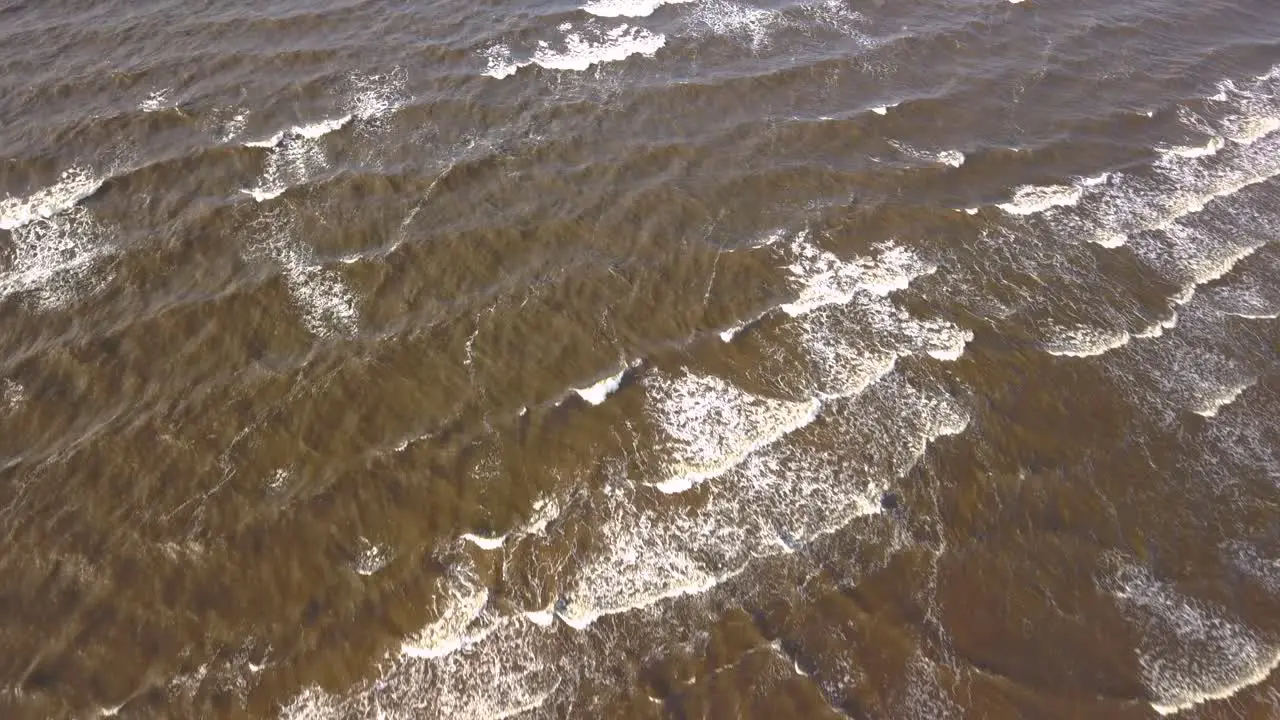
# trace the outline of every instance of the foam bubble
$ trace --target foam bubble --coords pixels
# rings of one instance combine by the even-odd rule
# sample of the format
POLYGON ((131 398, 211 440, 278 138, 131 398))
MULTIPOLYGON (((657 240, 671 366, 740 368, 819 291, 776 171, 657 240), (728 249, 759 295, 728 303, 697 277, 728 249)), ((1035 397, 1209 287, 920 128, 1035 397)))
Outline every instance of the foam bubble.
POLYGON ((359 574, 365 576, 373 575, 387 566, 395 555, 390 548, 376 544, 366 538, 360 537, 361 549, 353 564, 353 569, 359 574))
POLYGON ((749 455, 815 420, 820 407, 819 400, 793 401, 759 397, 743 391, 714 376, 699 376, 687 372, 674 377, 655 374, 645 380, 651 398, 650 411, 665 437, 658 443, 658 450, 663 456, 664 479, 653 485, 665 494, 682 492, 724 473, 741 463, 749 455))
POLYGON ((895 140, 891 140, 887 142, 907 156, 917 159, 958 168, 964 164, 966 157, 963 153, 957 150, 928 151, 915 148, 895 140))
POLYGON ((295 239, 296 231, 291 222, 273 225, 259 222, 258 227, 265 230, 265 237, 259 238, 258 248, 279 264, 289 291, 302 313, 304 324, 310 332, 318 337, 326 337, 336 333, 350 334, 356 330, 359 313, 356 307, 356 300, 339 273, 314 262, 310 249, 295 239))
POLYGON ((715 35, 728 36, 745 36, 750 40, 753 47, 759 48, 767 44, 769 36, 773 30, 784 22, 780 12, 739 4, 725 0, 705 0, 698 4, 693 22, 705 31, 715 35))
POLYGON ((355 73, 349 77, 350 90, 345 105, 351 117, 366 122, 375 121, 385 117, 402 107, 406 101, 405 86, 406 75, 402 69, 398 68, 388 73, 372 74, 355 73))
POLYGON ((275 148, 281 145, 286 139, 295 138, 314 140, 341 129, 347 125, 353 117, 350 113, 336 117, 290 127, 262 140, 244 142, 245 147, 275 148))
POLYGON ((1228 698, 1243 689, 1262 682, 1280 665, 1280 651, 1253 631, 1227 619, 1220 610, 1203 602, 1180 595, 1169 585, 1154 579, 1145 568, 1120 561, 1114 573, 1103 582, 1141 629, 1139 664, 1144 681, 1152 696, 1151 707, 1162 715, 1172 714, 1208 701, 1228 698))
POLYGON ((714 480, 706 503, 693 507, 664 507, 660 513, 637 502, 635 481, 627 476, 627 463, 606 463, 607 484, 587 503, 578 505, 596 540, 566 557, 557 545, 534 542, 532 562, 560 568, 551 584, 560 595, 551 607, 499 615, 470 563, 464 560, 442 584, 444 607, 436 621, 409 640, 376 677, 337 696, 309 688, 284 707, 283 717, 299 719, 375 715, 382 709, 412 708, 417 716, 505 716, 546 705, 562 686, 575 687, 583 670, 584 633, 565 634, 560 627, 584 629, 608 614, 643 611, 671 598, 699 594, 742 572, 753 558, 789 552, 799 544, 838 529, 856 517, 881 511, 878 500, 886 481, 909 470, 934 438, 962 431, 968 418, 946 394, 890 380, 877 384, 875 391, 835 409, 842 429, 830 431, 862 448, 860 465, 846 467, 808 443, 776 442, 714 480))
POLYGON ((461 539, 474 545, 483 550, 492 551, 502 548, 507 538, 507 535, 492 536, 482 536, 471 533, 461 535, 461 539))
POLYGON ((1191 408, 1193 412, 1208 418, 1216 417, 1220 410, 1233 402, 1247 389, 1256 384, 1256 380, 1250 379, 1220 388, 1202 398, 1198 406, 1191 408))
POLYGON ((11 379, 6 378, 0 385, 0 399, 7 408, 11 410, 15 409, 25 401, 27 393, 25 387, 20 383, 11 379))
POLYGON ((346 120, 342 120, 291 129, 287 134, 280 136, 270 145, 272 149, 266 160, 263 172, 256 187, 242 190, 259 202, 263 202, 278 197, 291 187, 305 183, 329 166, 328 155, 318 139, 325 134, 345 125, 346 120))
POLYGON ((575 388, 571 391, 583 400, 593 406, 602 404, 608 397, 620 387, 628 370, 632 368, 633 364, 623 365, 619 371, 602 379, 587 387, 581 388, 575 388))
POLYGON ((547 69, 582 71, 594 65, 624 60, 634 55, 652 56, 665 45, 665 36, 642 29, 623 25, 607 31, 599 42, 594 42, 578 33, 569 34, 565 39, 565 51, 556 51, 544 46, 535 52, 532 62, 547 69))
POLYGON ((585 12, 602 17, 645 17, 650 15, 660 7, 667 5, 688 3, 694 0, 593 0, 582 8, 585 12))
POLYGON ((1183 158, 1195 158, 1211 156, 1220 151, 1225 145, 1225 140, 1219 135, 1208 139, 1204 144, 1197 146, 1170 146, 1157 148, 1158 153, 1165 155, 1183 158))
POLYGON ((24 198, 8 196, 0 201, 0 230, 12 230, 42 219, 48 219, 75 206, 81 201, 96 193, 106 179, 82 166, 75 166, 64 171, 54 185, 40 190, 24 198))
POLYGON ((248 120, 249 111, 245 110, 238 110, 229 118, 222 122, 218 133, 219 141, 226 143, 231 142, 238 138, 243 132, 248 120))
POLYGON ((563 39, 563 50, 554 49, 547 41, 540 42, 530 59, 521 61, 514 60, 510 49, 502 45, 495 45, 484 52, 488 65, 483 74, 500 79, 510 76, 523 67, 534 65, 553 70, 584 71, 596 65, 622 61, 636 55, 651 57, 666 44, 666 36, 643 28, 629 26, 624 24, 601 32, 569 32, 563 39))
POLYGON ((490 595, 488 588, 470 571, 460 571, 449 575, 443 582, 444 609, 438 619, 402 643, 401 654, 415 658, 439 658, 455 652, 465 645, 476 642, 488 633, 482 632, 469 632, 488 604, 490 595))
POLYGON ((1233 353, 1225 354, 1219 349, 1225 330, 1221 325, 1222 316, 1197 303, 1189 306, 1179 313, 1178 333, 1165 333, 1163 338, 1130 345, 1123 350, 1123 360, 1109 371, 1118 374, 1122 386, 1135 395, 1134 404, 1163 416, 1165 422, 1177 422, 1178 412, 1187 411, 1211 417, 1223 407, 1239 397, 1240 392, 1256 382, 1255 372, 1235 358, 1233 353))
POLYGON ((73 206, 52 215, 22 222, 11 229, 12 253, 11 265, 0 275, 0 298, 15 294, 27 294, 39 307, 50 308, 63 306, 81 293, 99 287, 110 278, 99 268, 99 261, 109 252, 107 230, 93 215, 83 208, 73 206))
POLYGON ((168 88, 151 92, 138 106, 141 111, 151 113, 158 112, 167 108, 167 97, 170 91, 168 88))
POLYGON ((1053 337, 1041 343, 1044 350, 1052 355, 1074 357, 1087 357, 1099 355, 1123 346, 1131 340, 1130 334, 1124 330, 1099 328, 1083 325, 1074 326, 1058 326, 1053 329, 1053 337))
POLYGON ((1163 336, 1166 331, 1172 329, 1177 326, 1178 320, 1178 313, 1175 311, 1170 313, 1169 317, 1158 321, 1143 329, 1134 333, 1134 337, 1143 339, 1156 338, 1163 336))
POLYGON ((806 230, 795 236, 787 250, 790 262, 786 269, 791 273, 798 298, 779 307, 783 312, 796 318, 825 306, 849 303, 858 292, 885 295, 897 290, 905 289, 915 278, 934 272, 936 267, 922 260, 909 251, 894 245, 882 246, 879 259, 861 257, 846 261, 817 246, 806 230))
POLYGON ((1025 185, 1017 188, 1009 202, 996 205, 1001 209, 1010 214, 1023 216, 1041 213, 1055 207, 1075 205, 1082 198, 1082 192, 1079 187, 1071 185, 1049 185, 1045 186, 1025 185))

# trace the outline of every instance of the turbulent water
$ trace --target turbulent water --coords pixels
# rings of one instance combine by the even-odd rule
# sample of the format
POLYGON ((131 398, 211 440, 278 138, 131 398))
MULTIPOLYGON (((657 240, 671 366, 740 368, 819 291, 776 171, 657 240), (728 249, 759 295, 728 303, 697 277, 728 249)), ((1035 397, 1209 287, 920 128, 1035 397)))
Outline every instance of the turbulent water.
POLYGON ((1280 5, 1273 0, 484 0, 100 0, 0 1, 0 717, 9 718, 962 718, 1280 718, 1280 5))

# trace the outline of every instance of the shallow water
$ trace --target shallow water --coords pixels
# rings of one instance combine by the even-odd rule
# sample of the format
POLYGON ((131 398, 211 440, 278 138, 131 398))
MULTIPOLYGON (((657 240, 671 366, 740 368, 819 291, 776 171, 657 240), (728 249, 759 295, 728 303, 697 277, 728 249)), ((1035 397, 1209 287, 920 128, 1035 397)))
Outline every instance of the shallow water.
POLYGON ((90 2, 0 3, 0 528, 0 716, 18 718, 496 718, 500 717, 1271 718, 1280 710, 1280 106, 1280 9, 1270 2, 924 0, 483 2, 90 2))

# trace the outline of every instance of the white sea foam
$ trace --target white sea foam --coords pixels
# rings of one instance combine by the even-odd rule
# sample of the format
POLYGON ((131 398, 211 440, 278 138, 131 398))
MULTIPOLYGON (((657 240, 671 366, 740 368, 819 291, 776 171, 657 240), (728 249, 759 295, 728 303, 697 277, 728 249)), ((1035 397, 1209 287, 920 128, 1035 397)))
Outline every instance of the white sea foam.
POLYGON ((655 487, 666 494, 682 492, 720 475, 739 464, 750 454, 777 441, 814 420, 820 408, 819 400, 795 401, 759 397, 743 391, 714 376, 701 376, 686 373, 673 377, 655 374, 645 380, 651 398, 650 411, 664 435, 656 448, 661 455, 665 478, 655 483, 655 487))
POLYGON ((1096 175, 1083 177, 1078 180, 1078 184, 1082 187, 1087 188, 1097 187, 1107 184, 1112 177, 1112 173, 1108 172, 1102 172, 1096 175))
POLYGON ((330 165, 326 150, 317 140, 323 135, 345 125, 346 119, 292 129, 286 134, 268 142, 273 144, 262 146, 271 148, 257 187, 242 190, 260 203, 278 197, 291 187, 305 183, 330 165))
POLYGON ((1193 412, 1208 418, 1216 417, 1220 410, 1233 402, 1246 390, 1256 384, 1256 380, 1250 379, 1220 388, 1202 398, 1198 407, 1191 408, 1193 412))
POLYGON ((1244 541, 1232 541, 1224 545, 1223 550, 1229 562, 1260 583, 1270 592, 1274 594, 1280 594, 1280 558, 1260 556, 1257 548, 1244 541))
POLYGON ((928 151, 915 148, 896 140, 889 140, 888 143, 907 156, 917 159, 958 168, 964 164, 966 157, 963 153, 957 150, 928 151))
POLYGON ((810 361, 809 376, 798 390, 822 399, 849 397, 858 393, 893 369, 898 357, 922 352, 940 360, 958 360, 973 333, 946 322, 916 318, 890 301, 889 294, 907 288, 914 279, 935 272, 936 267, 897 245, 882 245, 876 258, 860 257, 845 261, 817 246, 807 232, 797 234, 785 250, 797 300, 780 306, 782 311, 798 320, 793 326, 810 361))
POLYGON ((27 393, 25 387, 20 383, 11 379, 6 378, 0 385, 0 401, 10 410, 16 409, 25 401, 27 393))
POLYGON ((1242 391, 1256 382, 1256 375, 1249 367, 1220 349, 1227 329, 1222 325, 1223 316, 1199 303, 1194 303, 1180 310, 1177 333, 1164 333, 1164 337, 1130 345, 1123 350, 1123 359, 1109 370, 1116 374, 1121 387, 1134 394, 1134 403, 1169 422, 1178 422, 1180 412, 1191 412, 1211 417, 1223 407, 1237 399, 1242 391))
MULTIPOLYGON (((968 418, 948 397, 927 393, 888 379, 873 390, 834 408, 845 443, 864 448, 865 473, 843 469, 829 457, 790 435, 746 456, 740 463, 710 481, 710 501, 699 509, 664 513, 661 521, 636 508, 624 486, 609 496, 604 522, 597 526, 603 540, 599 556, 582 566, 567 580, 556 612, 567 624, 582 628, 604 615, 646 607, 673 597, 701 593, 740 573, 752 557, 779 554, 845 525, 856 516, 879 512, 879 496, 890 477, 879 468, 909 469, 932 439, 964 430, 968 418)), ((731 397, 703 400, 705 404, 729 404, 731 397)))
POLYGON ((407 100, 405 90, 406 74, 403 69, 397 68, 387 73, 371 74, 355 73, 348 78, 349 88, 345 105, 350 116, 366 123, 384 118, 402 107, 407 100))
POLYGON ((662 6, 692 2, 694 0, 593 0, 582 7, 585 12, 602 17, 647 17, 662 6))
POLYGON ((1248 118, 1237 125, 1235 133, 1229 137, 1230 140, 1242 145, 1251 145, 1257 141, 1273 134, 1280 129, 1280 117, 1271 116, 1258 118, 1248 118))
POLYGON ((389 548, 375 543, 361 536, 360 541, 361 549, 353 564, 353 568, 358 574, 366 576, 373 575, 388 565, 394 557, 394 552, 389 548))
POLYGON ((510 541, 517 542, 525 538, 545 534, 549 525, 558 518, 562 508, 554 498, 542 498, 534 503, 528 520, 508 533, 495 536, 466 533, 461 536, 461 540, 486 551, 495 551, 501 549, 510 541))
POLYGON ((766 45, 772 32, 786 22, 780 12, 736 3, 728 0, 704 0, 699 2, 692 21, 698 29, 706 33, 719 36, 744 36, 749 39, 753 47, 758 49, 766 45))
POLYGON ((241 136, 248 121, 249 111, 245 110, 237 110, 232 116, 221 122, 218 132, 218 137, 221 142, 226 143, 232 142, 241 136))
POLYGON ((735 323, 735 324, 719 332, 719 336, 722 342, 729 343, 744 329, 750 324, 746 321, 735 323))
POLYGON ((1130 334, 1124 330, 1100 328, 1083 325, 1066 327, 1055 327, 1052 331, 1052 337, 1041 343, 1045 351, 1053 355, 1075 357, 1087 357, 1099 355, 1123 346, 1131 340, 1130 334))
POLYGON ((160 111, 166 109, 167 105, 167 97, 170 91, 168 88, 152 92, 139 104, 139 109, 145 112, 151 113, 160 111))
POLYGON ((84 167, 77 166, 65 170, 52 186, 37 191, 26 197, 16 197, 8 196, 0 200, 0 230, 12 230, 42 219, 48 219, 75 206, 81 201, 96 193, 105 181, 104 177, 84 167))
POLYGON ((623 25, 606 31, 598 41, 593 41, 578 33, 572 33, 565 38, 563 51, 557 51, 543 44, 534 54, 532 62, 547 69, 582 71, 594 65, 624 60, 634 55, 652 56, 665 45, 665 36, 653 33, 645 29, 623 25))
POLYGON ((1143 339, 1156 338, 1163 336, 1165 332, 1172 329, 1177 326, 1178 320, 1178 315, 1176 311, 1172 311, 1168 317, 1158 321, 1143 329, 1134 333, 1134 337, 1143 339))
POLYGON ((491 624, 489 632, 465 646, 466 652, 404 654, 385 663, 378 679, 361 683, 342 695, 332 695, 317 687, 306 689, 281 709, 281 717, 293 720, 354 717, 405 720, 413 718, 507 718, 527 716, 542 707, 561 684, 575 682, 580 670, 552 661, 554 647, 547 633, 530 633, 531 624, 494 621, 484 613, 473 621, 476 625, 491 624))
POLYGON ((1024 216, 1040 213, 1055 207, 1075 205, 1082 198, 1082 192, 1079 187, 1071 185, 1050 185, 1044 186, 1027 185, 1017 188, 1009 202, 996 205, 1009 214, 1024 216))
POLYGON ((296 237, 296 229, 290 221, 273 223, 268 218, 255 226, 266 237, 259 237, 256 245, 280 266, 289 291, 301 311, 304 324, 311 333, 319 337, 327 337, 335 333, 350 334, 356 330, 359 314, 354 297, 339 273, 314 262, 309 248, 296 237))
POLYGON ((347 125, 353 117, 350 113, 336 117, 290 127, 262 140, 244 142, 245 147, 275 148, 281 145, 286 139, 295 138, 314 140, 341 129, 347 125))
POLYGON ((337 273, 317 265, 304 263, 297 255, 288 254, 278 258, 285 264, 284 269, 290 290, 296 302, 301 306, 307 328, 314 334, 322 337, 330 335, 336 331, 346 333, 354 331, 359 314, 356 308, 355 301, 345 283, 337 273))
POLYGON ((446 717, 505 716, 545 704, 561 686, 574 687, 590 658, 577 649, 587 634, 564 635, 551 628, 554 617, 571 628, 585 629, 603 615, 642 611, 673 598, 699 594, 740 573, 753 558, 783 553, 843 526, 858 516, 879 512, 879 495, 892 475, 907 472, 934 438, 962 431, 968 419, 948 396, 889 379, 870 393, 835 409, 843 430, 833 431, 860 449, 861 466, 844 468, 806 445, 778 442, 754 454, 728 473, 708 482, 715 486, 706 503, 690 508, 671 507, 658 514, 637 504, 635 483, 626 477, 626 463, 615 463, 605 468, 610 479, 590 504, 592 513, 582 517, 597 538, 588 554, 550 543, 534 543, 530 563, 559 569, 549 587, 558 588, 559 598, 551 607, 499 616, 489 602, 488 591, 465 562, 445 581, 444 606, 437 621, 409 640, 376 678, 337 696, 313 688, 302 693, 284 708, 283 716, 295 719, 377 715, 381 709, 412 708, 415 714, 446 717))
POLYGON ((438 658, 455 652, 469 642, 474 642, 480 635, 469 635, 467 630, 473 626, 488 604, 490 595, 488 588, 476 577, 473 570, 466 568, 451 574, 441 581, 444 607, 437 620, 427 626, 403 643, 401 649, 402 654, 416 658, 438 658))
POLYGON ((1141 637, 1138 655, 1142 676, 1152 697, 1151 707, 1162 715, 1169 715, 1209 701, 1228 698, 1243 689, 1262 682, 1280 665, 1280 653, 1275 645, 1251 630, 1228 619, 1219 609, 1197 600, 1180 595, 1171 586, 1152 577, 1146 569, 1120 560, 1112 576, 1104 579, 1104 584, 1139 626, 1141 637))
POLYGON ((461 536, 461 539, 474 545, 483 550, 492 551, 502 548, 507 538, 506 534, 497 536, 483 536, 470 533, 466 533, 461 536))
POLYGON ((591 405, 600 405, 614 392, 621 386, 626 374, 635 364, 626 364, 617 372, 602 379, 589 386, 582 388, 575 388, 571 391, 591 405))
POLYGON ((849 303, 858 293, 884 295, 906 288, 912 280, 935 271, 936 267, 922 260, 909 251, 895 245, 884 246, 878 259, 861 257, 846 261, 815 245, 808 231, 795 235, 787 249, 789 262, 787 269, 790 273, 798 296, 795 300, 779 307, 787 315, 798 317, 825 306, 849 303))
POLYGON ((1246 319, 1274 319, 1280 316, 1280 288, 1270 279, 1279 276, 1280 268, 1264 265, 1255 271, 1249 269, 1233 278, 1233 282, 1214 287, 1206 293, 1206 300, 1223 313, 1246 319))
POLYGON ((111 276, 101 268, 100 261, 110 252, 107 229, 85 208, 73 206, 50 216, 22 222, 11 229, 11 264, 0 273, 0 298, 16 294, 27 295, 41 308, 61 307, 84 292, 89 292, 105 283, 111 276))
POLYGON ((487 65, 484 75, 500 79, 510 76, 523 67, 534 65, 553 70, 584 71, 596 65, 622 61, 637 55, 651 57, 666 44, 666 36, 642 28, 623 25, 594 33, 586 30, 567 33, 561 43, 564 49, 557 49, 545 41, 541 41, 528 60, 515 60, 510 48, 498 44, 485 51, 487 65))
POLYGON ((258 186, 242 190, 260 203, 280 196, 290 188, 307 183, 330 167, 330 159, 321 139, 346 127, 354 121, 360 121, 362 128, 376 127, 378 121, 402 105, 404 101, 404 73, 398 70, 390 73, 378 75, 353 74, 348 78, 349 90, 343 104, 346 111, 342 115, 290 127, 264 139, 244 143, 246 147, 261 147, 269 150, 258 186))
POLYGON ((1157 151, 1164 155, 1185 158, 1195 158, 1211 156, 1220 151, 1225 145, 1225 140, 1219 135, 1208 139, 1203 145, 1195 146, 1176 146, 1158 147, 1157 151))

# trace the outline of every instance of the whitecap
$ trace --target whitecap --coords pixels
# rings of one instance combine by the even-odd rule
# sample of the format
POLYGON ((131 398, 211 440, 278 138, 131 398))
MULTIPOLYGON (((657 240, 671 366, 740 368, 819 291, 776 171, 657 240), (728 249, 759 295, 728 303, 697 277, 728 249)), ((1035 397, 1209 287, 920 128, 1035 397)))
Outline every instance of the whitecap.
POLYGON ((273 223, 267 218, 256 226, 265 230, 265 237, 260 239, 256 246, 279 265, 290 293, 301 311, 304 324, 313 335, 324 337, 337 333, 349 334, 355 331, 359 315, 355 298, 338 272, 314 262, 309 249, 294 238, 296 230, 291 222, 273 223))
POLYGON ((655 444, 663 456, 661 472, 666 476, 652 486, 665 493, 684 492, 737 466, 750 454, 779 440, 816 419, 820 406, 818 399, 795 401, 760 397, 743 391, 714 376, 700 376, 687 372, 674 378, 656 374, 646 379, 645 386, 650 396, 650 412, 664 436, 655 444))
POLYGON ((81 294, 99 287, 111 277, 100 268, 99 261, 110 252, 107 229, 88 211, 76 205, 51 215, 22 222, 11 229, 11 265, 0 277, 0 298, 15 294, 27 294, 39 307, 50 308, 62 306, 81 294))
POLYGON ((597 42, 579 33, 572 33, 564 39, 565 50, 557 51, 543 45, 534 53, 532 62, 544 68, 558 70, 583 71, 594 65, 625 60, 633 55, 652 56, 666 44, 665 35, 653 33, 645 29, 623 25, 606 31, 597 42))
POLYGON ((524 66, 535 65, 551 70, 584 71, 596 65, 622 61, 636 55, 651 57, 666 45, 666 37, 662 34, 624 24, 604 31, 595 33, 569 32, 562 40, 563 49, 559 50, 543 40, 528 60, 514 60, 512 51, 506 45, 495 45, 484 52, 487 63, 484 75, 500 79, 512 75, 524 66))
POLYGON ((575 388, 571 391, 589 404, 595 406, 602 404, 613 392, 620 388, 627 372, 633 365, 628 363, 615 373, 604 378, 587 387, 581 388, 575 388))
POLYGON ((918 149, 896 140, 888 140, 889 144, 907 156, 917 159, 957 168, 962 166, 966 160, 964 153, 957 150, 930 151, 918 149))
POLYGON ((1171 586, 1152 577, 1146 569, 1121 561, 1112 576, 1103 579, 1105 585, 1140 626, 1139 666, 1144 681, 1152 696, 1151 707, 1161 715, 1173 714, 1209 701, 1229 698, 1241 690, 1264 681, 1280 664, 1280 651, 1253 631, 1226 618, 1220 610, 1203 602, 1180 595, 1171 586))
POLYGON ((1040 213, 1055 207, 1075 205, 1083 197, 1080 187, 1069 185, 1049 185, 1043 186, 1025 185, 1016 189, 1009 202, 996 205, 1009 214, 1024 216, 1040 213))
POLYGON ((1179 319, 1178 313, 1175 311, 1170 313, 1169 317, 1159 320, 1147 327, 1134 333, 1134 337, 1143 339, 1156 338, 1163 336, 1166 331, 1176 327, 1179 319))
POLYGON ((0 230, 12 230, 42 219, 48 219, 75 206, 98 191, 105 181, 104 177, 82 166, 74 166, 64 171, 52 186, 37 191, 26 197, 8 196, 0 200, 0 230))
POLYGON ((906 288, 914 279, 936 271, 936 266, 929 264, 908 250, 892 244, 882 246, 880 256, 876 258, 860 257, 846 261, 816 245, 807 230, 795 235, 787 251, 790 262, 787 267, 797 292, 797 299, 779 306, 783 312, 793 317, 799 317, 822 307, 848 303, 856 294, 863 293, 883 296, 906 288))
POLYGON ((704 0, 698 3, 693 22, 706 32, 721 36, 744 36, 749 39, 753 47, 758 49, 766 45, 773 30, 784 23, 783 15, 778 11, 738 4, 727 0, 704 0))
POLYGON ((1197 406, 1192 408, 1193 412, 1207 418, 1216 417, 1222 408, 1232 403, 1246 390, 1257 382, 1254 378, 1222 387, 1201 398, 1197 406))
POLYGON ((6 378, 0 385, 0 400, 8 409, 12 410, 18 407, 25 401, 27 393, 25 387, 20 383, 11 379, 6 378))
POLYGON ((1212 156, 1221 150, 1225 145, 1225 140, 1219 135, 1208 139, 1204 144, 1197 146, 1174 146, 1158 147, 1156 151, 1163 155, 1184 158, 1196 158, 1212 156))
POLYGON ((488 605, 490 593, 488 589, 473 573, 469 567, 450 575, 442 581, 445 607, 439 618, 402 643, 401 654, 415 658, 439 658, 455 652, 466 645, 483 637, 484 633, 467 633, 488 605))
POLYGON ((378 74, 353 73, 349 79, 351 90, 345 105, 349 112, 349 116, 367 122, 381 119, 403 106, 406 101, 404 85, 406 77, 404 71, 398 68, 390 72, 378 74))
POLYGON ((366 538, 360 537, 361 549, 353 564, 353 568, 356 573, 365 576, 373 575, 387 566, 394 557, 394 551, 388 547, 376 544, 366 538))
POLYGON ((141 111, 149 113, 157 112, 166 109, 166 101, 170 90, 166 88, 156 91, 151 92, 138 106, 141 111))
POLYGON ((483 550, 490 551, 501 549, 507 539, 507 535, 491 536, 483 536, 470 533, 466 533, 461 536, 462 540, 470 543, 483 550))
POLYGON ((581 8, 586 12, 601 17, 647 17, 662 6, 692 2, 694 0, 593 0, 581 8))
POLYGON ((1125 345, 1131 340, 1130 334, 1124 330, 1100 328, 1084 325, 1057 326, 1052 329, 1053 336, 1042 342, 1043 349, 1051 355, 1082 358, 1100 355, 1125 345))

